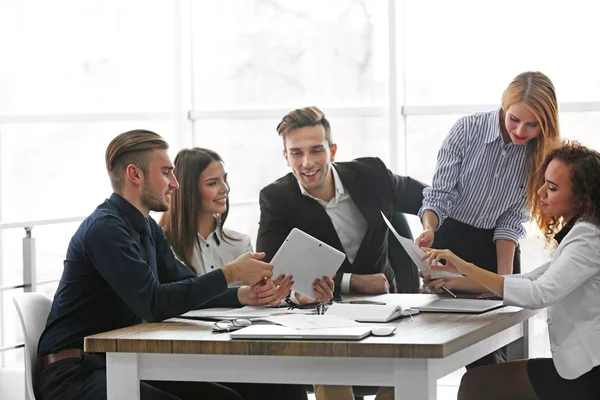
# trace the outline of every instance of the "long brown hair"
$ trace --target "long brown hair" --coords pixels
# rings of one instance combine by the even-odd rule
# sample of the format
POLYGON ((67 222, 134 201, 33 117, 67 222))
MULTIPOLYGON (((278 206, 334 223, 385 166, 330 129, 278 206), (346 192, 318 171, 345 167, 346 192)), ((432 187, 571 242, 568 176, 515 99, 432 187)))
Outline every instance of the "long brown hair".
MULTIPOLYGON (((223 161, 219 154, 209 149, 196 147, 188 149, 182 149, 174 159, 174 173, 178 180, 180 185, 178 190, 173 191, 169 209, 161 217, 160 224, 177 257, 192 270, 197 273, 196 269, 191 263, 195 244, 199 230, 199 217, 201 213, 201 201, 198 188, 200 175, 213 161, 223 161)), ((226 235, 222 230, 229 211, 229 197, 226 198, 226 211, 217 217, 217 228, 224 239, 237 240, 226 235)))
MULTIPOLYGON (((599 226, 600 224, 600 153, 586 147, 575 141, 571 142, 566 141, 563 146, 552 151, 547 157, 542 167, 544 172, 550 162, 555 159, 559 160, 571 168, 570 177, 572 186, 574 206, 576 209, 574 220, 579 220, 589 222, 599 226)), ((562 218, 557 218, 551 217, 548 221, 545 234, 547 240, 550 241, 555 233, 563 224, 562 218)), ((569 223, 576 221, 569 221, 569 223)))
POLYGON ((524 72, 515 77, 505 90, 502 96, 502 109, 505 114, 511 105, 522 102, 534 113, 541 128, 541 134, 530 143, 532 147, 529 158, 529 177, 526 189, 527 205, 532 219, 542 231, 547 228, 549 217, 543 214, 537 195, 537 191, 544 182, 544 170, 543 165, 549 153, 560 144, 560 138, 558 106, 554 85, 546 75, 540 72, 524 72))

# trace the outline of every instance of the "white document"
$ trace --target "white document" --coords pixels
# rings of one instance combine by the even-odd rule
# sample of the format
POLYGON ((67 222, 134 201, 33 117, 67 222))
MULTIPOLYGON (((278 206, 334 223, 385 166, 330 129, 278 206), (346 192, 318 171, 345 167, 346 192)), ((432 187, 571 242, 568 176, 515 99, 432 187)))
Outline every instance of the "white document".
POLYGON ((381 213, 383 218, 390 230, 416 265, 420 272, 424 275, 430 275, 432 279, 462 277, 462 275, 443 271, 432 271, 429 269, 429 265, 427 261, 420 261, 427 254, 420 248, 419 248, 415 242, 398 234, 393 226, 382 211, 381 213))
POLYGON ((312 285, 315 279, 335 274, 346 257, 344 253, 294 227, 274 256, 271 262, 274 266, 273 277, 277 277, 282 274, 288 275, 293 275, 294 283, 292 287, 293 290, 313 300, 317 297, 313 290, 312 285))
POLYGON ((278 325, 253 325, 230 333, 229 336, 233 339, 261 339, 284 340, 360 340, 371 333, 371 326, 363 325, 356 327, 335 328, 313 329, 308 329, 300 330, 278 325))
POLYGON ((332 315, 301 315, 290 315, 274 316, 260 319, 263 321, 267 321, 279 325, 300 330, 315 329, 338 328, 360 327, 362 325, 352 320, 332 315))
MULTIPOLYGON (((392 304, 351 304, 333 303, 327 310, 325 315, 337 316, 338 317, 352 319, 359 322, 388 322, 403 316, 403 309, 401 306, 392 304)), ((417 311, 412 312, 412 309, 411 312, 405 314, 408 315, 417 313, 417 311)))
POLYGON ((212 319, 216 320, 233 319, 246 319, 263 318, 281 315, 308 314, 314 313, 314 310, 308 309, 294 309, 290 310, 286 308, 262 307, 245 306, 240 308, 213 308, 194 310, 187 312, 180 317, 195 319, 212 319))
POLYGON ((202 309, 192 310, 181 315, 181 317, 185 318, 196 319, 211 319, 218 320, 225 319, 221 316, 229 311, 236 310, 236 308, 208 308, 202 309))

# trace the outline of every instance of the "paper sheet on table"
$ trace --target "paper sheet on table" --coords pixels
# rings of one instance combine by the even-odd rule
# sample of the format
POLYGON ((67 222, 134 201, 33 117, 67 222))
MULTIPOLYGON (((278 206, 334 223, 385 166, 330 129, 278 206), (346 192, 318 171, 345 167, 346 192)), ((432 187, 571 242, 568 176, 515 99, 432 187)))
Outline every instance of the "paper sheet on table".
POLYGON ((262 307, 245 306, 240 308, 213 308, 194 310, 187 312, 181 316, 185 318, 212 319, 217 320, 243 318, 247 319, 258 318, 263 318, 273 316, 293 314, 309 314, 314 313, 314 310, 308 309, 297 309, 289 310, 286 308, 262 307))
POLYGON ((264 318, 262 320, 287 327, 302 330, 314 329, 358 327, 364 326, 352 320, 331 315, 291 315, 275 316, 264 318))
POLYGON ((462 275, 443 271, 432 271, 429 269, 429 265, 427 261, 420 261, 426 254, 422 249, 418 247, 415 242, 398 234, 393 226, 382 211, 381 213, 383 218, 388 227, 413 261, 419 270, 424 275, 430 275, 432 279, 462 277, 462 275))

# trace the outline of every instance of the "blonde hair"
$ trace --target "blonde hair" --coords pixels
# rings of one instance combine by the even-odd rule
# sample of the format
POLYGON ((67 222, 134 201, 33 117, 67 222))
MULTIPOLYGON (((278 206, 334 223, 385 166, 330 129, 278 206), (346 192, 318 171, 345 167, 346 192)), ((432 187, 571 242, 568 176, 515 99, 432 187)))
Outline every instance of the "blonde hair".
POLYGON ((502 109, 505 114, 509 107, 517 103, 522 102, 533 112, 541 128, 541 133, 532 143, 532 150, 529 161, 529 177, 526 189, 527 205, 532 218, 541 230, 546 230, 550 218, 543 213, 537 197, 537 190, 544 184, 544 162, 549 154, 560 145, 559 116, 558 104, 554 86, 550 79, 543 72, 523 72, 515 77, 505 90, 502 96, 502 109))
POLYGON ((133 164, 139 168, 147 175, 149 168, 148 154, 155 149, 160 149, 164 150, 168 149, 168 144, 159 134, 146 130, 132 130, 120 134, 111 141, 106 150, 105 157, 106 166, 110 179, 112 188, 115 192, 119 192, 122 188, 124 183, 123 174, 128 165, 133 164))
POLYGON ((317 106, 311 106, 294 110, 285 115, 277 126, 278 135, 282 137, 285 147, 285 138, 288 132, 291 130, 309 126, 313 126, 322 125, 325 131, 325 138, 331 147, 333 143, 330 124, 325 115, 317 106))

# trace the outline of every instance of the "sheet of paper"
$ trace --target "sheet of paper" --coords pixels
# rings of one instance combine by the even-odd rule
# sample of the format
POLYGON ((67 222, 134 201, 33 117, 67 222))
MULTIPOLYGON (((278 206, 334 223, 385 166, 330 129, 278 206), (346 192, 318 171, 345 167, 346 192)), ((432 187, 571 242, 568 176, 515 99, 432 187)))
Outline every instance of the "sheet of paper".
POLYGON ((378 305, 356 304, 346 304, 334 303, 327 310, 326 315, 339 317, 364 322, 387 322, 392 319, 399 317, 402 312, 402 306, 392 304, 378 305))
POLYGON ((314 310, 306 309, 294 309, 290 310, 286 308, 262 307, 245 306, 240 308, 212 308, 189 311, 181 316, 185 318, 196 318, 220 320, 242 318, 246 319, 261 318, 280 315, 307 314, 314 313, 314 310))
POLYGON ((430 271, 428 262, 420 260, 427 254, 420 248, 413 241, 398 234, 393 226, 382 211, 381 213, 383 218, 390 230, 399 242, 416 265, 420 272, 424 275, 431 275, 432 279, 459 277, 463 275, 442 271, 430 271))
POLYGON ((361 327, 362 325, 352 320, 331 315, 285 315, 281 316, 275 316, 263 318, 263 320, 290 328, 301 330, 315 329, 332 328, 361 327))
POLYGON ((235 310, 235 308, 209 308, 205 309, 192 310, 188 312, 181 315, 181 317, 185 318, 206 319, 212 319, 219 320, 223 319, 221 316, 228 311, 235 310))

